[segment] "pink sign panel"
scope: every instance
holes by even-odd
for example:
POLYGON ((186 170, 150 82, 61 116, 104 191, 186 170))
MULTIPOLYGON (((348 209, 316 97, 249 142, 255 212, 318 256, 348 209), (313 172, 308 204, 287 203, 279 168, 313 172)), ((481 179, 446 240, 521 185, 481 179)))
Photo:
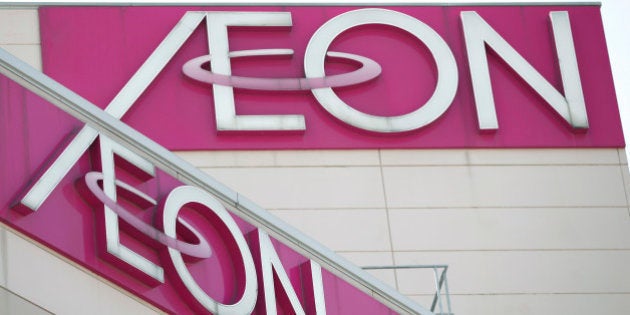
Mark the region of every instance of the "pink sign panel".
POLYGON ((44 70, 50 76, 102 108, 121 101, 116 95, 132 96, 122 120, 171 150, 262 149, 445 148, 624 147, 623 137, 600 14, 598 6, 410 6, 373 8, 353 7, 269 6, 205 7, 47 7, 39 9, 44 70), (155 75, 133 81, 134 73, 154 69, 155 75), (150 61, 161 56, 165 63, 150 61))
POLYGON ((4 76, 0 78, 0 221, 170 314, 294 314, 300 310, 310 314, 374 314, 395 314, 390 309, 366 294, 234 215, 211 195, 197 188, 184 185, 160 170, 148 166, 133 154, 102 136, 84 153, 38 207, 28 206, 22 198, 32 191, 34 183, 68 145, 83 124, 4 76), (106 187, 115 181, 108 175, 116 178, 114 194, 106 187))

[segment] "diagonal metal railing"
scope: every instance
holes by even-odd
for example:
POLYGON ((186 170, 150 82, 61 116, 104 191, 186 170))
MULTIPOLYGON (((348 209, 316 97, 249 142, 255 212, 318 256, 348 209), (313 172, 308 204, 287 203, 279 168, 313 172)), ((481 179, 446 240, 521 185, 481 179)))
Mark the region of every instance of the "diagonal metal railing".
POLYGON ((361 267, 365 270, 393 270, 395 271, 405 269, 429 269, 433 271, 434 277, 435 291, 430 309, 431 312, 436 312, 435 315, 453 315, 449 290, 447 277, 448 265, 387 265, 385 266, 367 266, 361 267))
POLYGON ((366 272, 286 223, 277 218, 242 195, 227 187, 137 131, 130 127, 72 91, 4 50, 0 48, 0 72, 17 83, 103 134, 151 162, 162 170, 186 184, 202 188, 230 206, 230 210, 248 222, 258 227, 304 256, 314 260, 327 270, 361 290, 397 312, 405 314, 435 315, 433 313, 372 276, 366 272))

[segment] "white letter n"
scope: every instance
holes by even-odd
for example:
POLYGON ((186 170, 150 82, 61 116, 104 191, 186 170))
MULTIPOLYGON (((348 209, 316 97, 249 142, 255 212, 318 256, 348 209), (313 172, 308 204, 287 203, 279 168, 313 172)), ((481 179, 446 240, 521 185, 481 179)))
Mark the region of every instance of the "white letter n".
POLYGON ((558 12, 550 12, 555 44, 565 96, 559 92, 538 72, 481 17, 475 11, 463 11, 461 15, 475 101, 480 129, 498 129, 498 125, 489 72, 485 43, 489 46, 566 121, 575 128, 588 129, 588 122, 573 40, 568 13, 564 11, 558 12))

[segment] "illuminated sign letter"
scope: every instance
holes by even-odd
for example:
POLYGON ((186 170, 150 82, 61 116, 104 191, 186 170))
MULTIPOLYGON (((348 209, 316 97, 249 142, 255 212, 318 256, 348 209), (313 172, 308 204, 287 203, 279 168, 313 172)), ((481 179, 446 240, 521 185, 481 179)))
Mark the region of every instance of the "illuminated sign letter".
MULTIPOLYGON (((278 280, 292 308, 291 314, 306 314, 300 303, 296 293, 292 286, 288 276, 276 251, 268 235, 263 231, 258 229, 258 239, 260 246, 261 270, 263 282, 266 314, 278 314, 274 276, 274 269, 278 280)), ((323 285, 321 273, 321 267, 316 263, 311 260, 309 265, 312 281, 312 290, 315 312, 318 315, 326 315, 325 302, 323 292, 323 285)))
MULTIPOLYGON (((110 200, 117 201, 117 186, 120 186, 140 198, 153 205, 157 205, 156 201, 145 194, 127 185, 116 182, 114 158, 115 153, 144 172, 153 176, 155 175, 155 169, 152 164, 124 147, 114 142, 106 136, 100 136, 100 144, 103 185, 103 192, 110 200)), ((119 224, 119 218, 115 211, 107 205, 104 205, 103 219, 106 248, 106 252, 138 269, 152 278, 162 283, 164 282, 164 270, 144 257, 126 247, 120 243, 119 224)))
POLYGON ((498 129, 498 124, 490 79, 485 44, 489 46, 566 121, 575 128, 588 128, 588 122, 573 40, 568 13, 564 11, 550 13, 555 43, 565 96, 559 92, 538 72, 481 17, 475 11, 463 11, 461 15, 471 75, 472 82, 480 129, 498 129))
POLYGON ((213 212, 225 226, 236 243, 243 263, 245 278, 245 287, 242 297, 235 304, 221 304, 207 295, 195 280, 187 268, 180 250, 172 247, 168 247, 168 253, 174 268, 184 285, 193 296, 205 309, 216 314, 250 314, 255 306, 257 298, 257 284, 256 271, 251 253, 245 239, 236 223, 219 201, 201 189, 191 186, 179 186, 171 191, 164 204, 163 217, 163 224, 164 234, 172 238, 176 238, 176 224, 179 211, 184 205, 192 203, 201 205, 213 212))
MULTIPOLYGON (((291 14, 287 12, 207 12, 207 27, 210 56, 210 63, 212 72, 220 75, 231 76, 231 71, 227 26, 292 26, 291 14)), ((213 84, 213 91, 216 116, 217 130, 222 131, 237 130, 241 131, 254 130, 305 130, 305 124, 304 117, 300 115, 236 115, 233 88, 232 86, 213 84)))
POLYGON ((307 46, 304 63, 306 78, 316 78, 325 76, 324 63, 325 55, 332 41, 341 33, 353 27, 368 24, 378 24, 389 25, 407 31, 426 45, 436 62, 438 78, 434 93, 428 101, 413 112, 398 116, 386 117, 370 115, 359 111, 353 108, 340 99, 331 88, 320 88, 312 89, 312 93, 321 105, 331 114, 344 122, 361 129, 384 133, 410 131, 426 126, 442 115, 449 107, 455 96, 458 84, 458 74, 456 62, 451 50, 443 39, 430 27, 424 23, 408 15, 395 11, 383 9, 360 9, 341 14, 331 19, 319 28, 312 37, 307 46))

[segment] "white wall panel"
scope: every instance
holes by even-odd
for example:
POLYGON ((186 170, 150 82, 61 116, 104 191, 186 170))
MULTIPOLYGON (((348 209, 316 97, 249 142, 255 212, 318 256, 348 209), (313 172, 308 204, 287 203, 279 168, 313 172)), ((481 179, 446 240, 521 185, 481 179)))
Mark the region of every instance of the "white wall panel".
POLYGON ((35 68, 40 70, 42 69, 41 54, 38 13, 36 9, 8 10, 0 10, 0 47, 29 64, 35 68))
POLYGON ((469 154, 467 150, 449 149, 444 150, 380 150, 382 165, 465 165, 469 164, 469 154))
POLYGON ((7 269, 7 264, 6 266, 7 258, 7 250, 6 231, 0 224, 0 286, 6 287, 7 269))
MULTIPOLYGON (((451 292, 457 294, 509 294, 570 293, 630 293, 630 251, 626 250, 577 251, 564 250, 560 251, 471 251, 449 252, 395 252, 395 260, 397 264, 424 264, 443 263, 449 265, 448 275, 451 292)), ((412 295, 432 293, 433 288, 431 283, 416 281, 422 272, 413 270, 397 270, 399 288, 403 293, 412 295)))
POLYGON ((469 154, 469 163, 472 165, 572 165, 576 164, 585 165, 614 165, 619 164, 619 159, 614 150, 608 149, 591 149, 585 148, 583 149, 496 149, 468 150, 469 154))
POLYGON ((389 207, 417 208, 426 207, 530 207, 611 206, 627 207, 622 178, 618 166, 600 166, 584 165, 582 166, 471 166, 425 167, 384 167, 383 171, 388 203, 389 207))
POLYGON ((1 48, 12 54, 33 67, 41 71, 42 67, 41 54, 41 46, 37 44, 32 44, 10 45, 0 44, 0 48, 1 48))
POLYGON ((7 285, 8 289, 20 295, 28 297, 31 301, 54 313, 65 314, 84 314, 91 311, 91 305, 98 305, 98 291, 95 279, 51 255, 13 234, 7 234, 7 250, 8 258, 7 262, 8 274, 7 285))
POLYGON ((96 307, 101 315, 119 314, 126 314, 141 315, 145 314, 150 315, 162 314, 163 312, 157 310, 129 296, 110 284, 103 282, 97 282, 96 286, 97 288, 97 297, 98 299, 96 307))
POLYGON ((620 170, 624 184, 625 188, 626 196, 626 201, 627 199, 629 214, 630 212, 630 169, 628 166, 628 162, 626 154, 625 156, 625 152, 623 149, 619 149, 618 151, 621 163, 620 170))
POLYGON ((394 249, 398 251, 429 250, 482 250, 559 249, 630 249, 630 219, 627 208, 505 208, 483 209, 390 209, 391 232, 394 249))
MULTIPOLYGON (((547 294, 525 295, 521 294, 513 295, 496 295, 452 295, 453 310, 455 314, 480 315, 499 314, 503 315, 526 314, 546 315, 585 314, 627 314, 630 309, 630 294, 547 294)), ((432 296, 412 296, 413 299, 426 305, 431 302, 432 296)))
POLYGON ((275 168, 255 168, 204 168, 206 172, 229 187, 238 191, 260 205, 268 209, 309 209, 384 208, 384 198, 382 188, 380 171, 378 167, 297 167, 275 168))
POLYGON ((409 207, 467 207, 473 204, 474 194, 473 179, 470 168, 466 167, 455 166, 453 167, 383 167, 383 172, 385 188, 387 195, 388 206, 392 208, 409 207))
POLYGON ((389 230, 387 214, 384 209, 373 209, 367 210, 359 209, 353 210, 347 209, 345 210, 283 210, 271 211, 277 216, 335 251, 391 251, 391 246, 389 240, 389 230))
POLYGON ((198 167, 204 168, 219 167, 277 166, 281 167, 294 166, 372 166, 379 165, 379 158, 378 151, 374 150, 354 150, 350 151, 344 150, 315 150, 311 151, 181 151, 176 154, 198 167))
POLYGON ((1 287, 0 288, 0 314, 7 315, 51 315, 51 313, 39 307, 16 295, 1 287))
POLYGON ((623 164, 627 165, 628 163, 628 157, 626 156, 625 149, 617 149, 618 154, 619 158, 621 164, 623 164))
POLYGON ((0 11, 0 44, 40 44, 38 13, 36 9, 16 9, 8 10, 4 9, 0 11))
POLYGON ((437 165, 441 166, 448 165, 557 165, 588 164, 610 165, 619 164, 619 159, 615 151, 610 149, 491 149, 475 149, 469 150, 449 149, 441 150, 381 150, 382 165, 437 165))
POLYGON ((6 287, 13 292, 21 296, 53 313, 66 315, 101 314, 156 314, 156 311, 133 299, 115 288, 104 283, 98 278, 47 252, 12 232, 8 232, 6 236, 7 256, 7 274, 6 287))

